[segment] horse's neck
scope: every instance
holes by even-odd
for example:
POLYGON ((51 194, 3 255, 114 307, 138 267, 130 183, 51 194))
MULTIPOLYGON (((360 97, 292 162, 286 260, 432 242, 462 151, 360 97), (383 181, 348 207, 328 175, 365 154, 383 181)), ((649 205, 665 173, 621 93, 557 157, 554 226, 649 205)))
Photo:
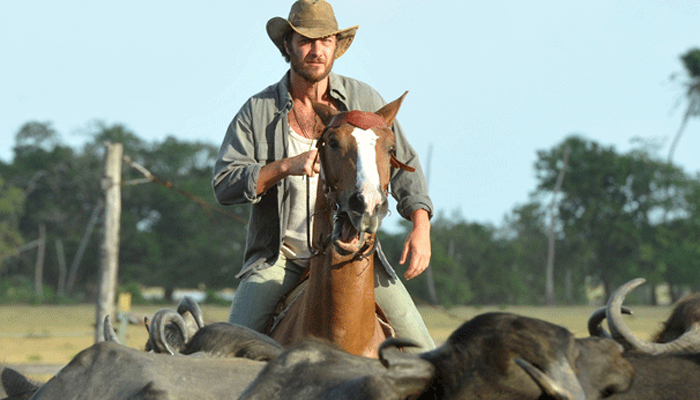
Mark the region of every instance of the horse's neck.
POLYGON ((333 227, 333 206, 332 202, 328 197, 326 191, 326 185, 321 175, 318 181, 316 198, 316 202, 313 214, 313 239, 312 244, 315 249, 325 250, 325 246, 329 243, 328 239, 332 233, 333 227))
MULTIPOLYGON (((322 314, 328 321, 316 321, 316 326, 331 326, 342 335, 352 332, 351 328, 369 325, 373 330, 375 318, 374 277, 373 256, 368 257, 342 256, 336 251, 329 238, 333 230, 333 207, 322 188, 323 184, 320 181, 314 220, 314 245, 317 249, 321 249, 322 253, 312 258, 310 265, 310 277, 307 289, 310 295, 306 297, 318 303, 315 306, 323 309, 322 314)), ((338 334, 331 332, 325 333, 337 338, 338 334)))

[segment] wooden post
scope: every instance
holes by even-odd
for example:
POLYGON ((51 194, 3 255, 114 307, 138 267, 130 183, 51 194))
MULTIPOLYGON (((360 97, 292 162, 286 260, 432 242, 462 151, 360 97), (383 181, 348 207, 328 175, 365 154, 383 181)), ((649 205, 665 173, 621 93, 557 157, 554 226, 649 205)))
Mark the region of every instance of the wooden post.
POLYGON ((46 231, 45 224, 41 223, 39 226, 39 239, 38 246, 37 257, 35 265, 35 294, 38 300, 42 299, 43 295, 43 274, 45 258, 46 235, 46 231))
POLYGON ((129 313, 131 310, 131 293, 125 292, 127 293, 120 293, 118 297, 117 306, 118 313, 117 318, 119 322, 119 325, 117 333, 117 337, 121 343, 126 343, 126 331, 128 327, 129 317, 129 313))
POLYGON ((555 209, 557 196, 561 188, 566 170, 568 166, 568 160, 570 152, 570 147, 567 145, 564 150, 563 160, 561 170, 559 171, 553 192, 552 201, 550 204, 550 222, 548 236, 548 252, 547 263, 545 269, 545 299, 546 305, 551 306, 555 305, 554 280, 554 269, 555 247, 555 235, 554 231, 555 219, 555 209))
POLYGON ((59 271, 59 275, 57 285, 57 293, 60 297, 65 294, 65 286, 67 270, 66 266, 65 257, 64 247, 62 239, 56 239, 55 243, 57 258, 57 262, 59 271))
POLYGON ((108 314, 114 322, 114 306, 118 267, 120 221, 121 203, 121 169, 123 146, 119 143, 106 143, 105 167, 102 185, 105 195, 104 239, 101 250, 101 260, 99 290, 97 301, 95 333, 95 342, 104 341, 103 321, 108 314))

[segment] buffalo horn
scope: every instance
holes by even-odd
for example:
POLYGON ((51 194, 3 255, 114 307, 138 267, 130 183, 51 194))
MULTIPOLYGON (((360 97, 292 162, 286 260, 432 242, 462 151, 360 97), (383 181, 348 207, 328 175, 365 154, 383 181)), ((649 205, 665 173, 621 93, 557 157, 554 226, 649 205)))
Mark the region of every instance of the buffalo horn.
POLYGON ((571 375, 569 379, 565 379, 562 383, 566 385, 573 386, 574 393, 564 387, 555 379, 547 375, 541 370, 522 358, 516 357, 514 360, 516 364, 522 368, 534 381, 540 388, 544 394, 556 400, 585 400, 585 394, 573 371, 570 367, 564 374, 571 375))
MULTIPOLYGON (((600 307, 590 315, 588 322, 588 331, 591 336, 597 337, 612 338, 611 334, 607 331, 601 326, 602 322, 606 317, 606 307, 600 307)), ((628 307, 622 305, 622 314, 632 315, 633 314, 632 310, 628 307)))
POLYGON ((203 314, 197 302, 191 296, 184 296, 178 305, 177 312, 184 318, 188 328, 188 336, 193 336, 198 330, 203 328, 204 326, 203 314), (190 314, 191 318, 186 315, 190 314), (195 324, 192 324, 192 319, 195 324))
POLYGON ((167 353, 172 355, 176 352, 168 341, 165 332, 166 325, 171 324, 178 330, 181 336, 183 345, 188 340, 187 333, 186 324, 182 316, 173 310, 167 309, 162 309, 155 313, 149 331, 150 339, 154 345, 154 350, 161 353, 167 353))
POLYGON ((408 347, 420 347, 417 343, 409 339, 393 338, 389 338, 380 344, 378 351, 379 358, 382 364, 387 370, 386 379, 397 393, 398 398, 411 398, 425 391, 428 387, 435 375, 435 366, 430 362, 423 359, 417 354, 405 353, 399 350, 408 347))
POLYGON ((398 351, 388 351, 391 350, 395 350, 407 347, 421 347, 416 342, 409 339, 397 338, 388 338, 381 343, 378 349, 379 360, 385 368, 389 368, 391 364, 396 362, 402 353, 398 351))
POLYGON ((611 333, 615 336, 619 335, 634 349, 643 353, 654 355, 665 354, 672 354, 695 353, 700 351, 700 326, 694 324, 682 335, 674 341, 667 343, 657 343, 641 340, 636 337, 629 327, 625 324, 620 311, 622 304, 626 296, 630 291, 644 283, 645 279, 641 278, 637 278, 623 285, 614 292, 610 299, 606 310, 606 314, 611 333))
POLYGON ((103 324, 103 330, 104 340, 107 341, 116 343, 121 344, 118 338, 113 326, 109 315, 106 315, 103 324))

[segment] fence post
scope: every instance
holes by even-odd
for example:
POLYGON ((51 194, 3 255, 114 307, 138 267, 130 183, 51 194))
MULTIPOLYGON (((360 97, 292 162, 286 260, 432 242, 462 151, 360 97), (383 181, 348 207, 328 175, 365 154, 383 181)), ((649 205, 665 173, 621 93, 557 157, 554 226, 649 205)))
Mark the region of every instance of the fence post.
POLYGON ((39 226, 39 238, 37 255, 37 259, 35 265, 35 294, 38 300, 41 300, 43 297, 43 274, 45 259, 46 231, 45 224, 41 223, 39 226))
POLYGON ((102 186, 105 196, 104 238, 101 250, 101 257, 99 291, 97 299, 95 334, 96 343, 104 340, 103 323, 105 316, 109 315, 114 321, 114 307, 118 265, 121 200, 121 169, 123 146, 119 143, 106 143, 106 150, 104 175, 102 179, 102 186))

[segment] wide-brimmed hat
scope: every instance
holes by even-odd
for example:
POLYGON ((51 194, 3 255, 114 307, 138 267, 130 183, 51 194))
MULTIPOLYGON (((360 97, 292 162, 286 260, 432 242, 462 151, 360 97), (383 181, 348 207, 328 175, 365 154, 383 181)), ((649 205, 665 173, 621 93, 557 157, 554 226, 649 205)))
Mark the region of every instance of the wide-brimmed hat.
POLYGON ((288 19, 280 17, 275 17, 269 20, 266 27, 267 32, 272 41, 276 45, 283 55, 287 55, 284 46, 284 37, 292 30, 307 38, 316 39, 333 35, 337 35, 337 45, 335 55, 336 59, 340 57, 348 48, 353 40, 359 26, 354 26, 343 30, 339 30, 332 6, 324 0, 298 0, 292 5, 288 19))

